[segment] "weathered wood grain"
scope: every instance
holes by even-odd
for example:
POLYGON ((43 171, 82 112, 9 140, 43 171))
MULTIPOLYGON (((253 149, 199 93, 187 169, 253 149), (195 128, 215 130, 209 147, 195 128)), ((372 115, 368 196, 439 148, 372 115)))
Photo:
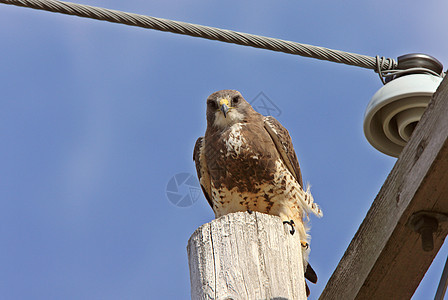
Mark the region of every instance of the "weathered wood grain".
POLYGON ((191 289, 191 299, 297 299, 301 300, 306 299, 302 258, 300 241, 298 234, 293 235, 289 233, 289 227, 285 228, 279 217, 269 215, 256 212, 250 214, 245 211, 226 215, 209 223, 203 225, 194 232, 187 245, 190 271, 191 289))
POLYGON ((448 78, 444 78, 407 145, 404 149, 372 205, 368 213, 322 293, 319 299, 410 299, 415 291, 441 246, 448 232, 448 223, 441 223, 438 230, 434 235, 434 249, 429 252, 423 251, 419 234, 415 233, 407 224, 411 214, 424 210, 448 214, 448 78))

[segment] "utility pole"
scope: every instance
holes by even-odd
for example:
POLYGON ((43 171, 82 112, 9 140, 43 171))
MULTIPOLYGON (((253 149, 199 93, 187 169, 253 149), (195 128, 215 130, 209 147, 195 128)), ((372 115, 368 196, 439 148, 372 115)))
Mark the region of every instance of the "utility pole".
POLYGON ((223 216, 199 227, 192 235, 187 246, 190 271, 191 289, 191 299, 273 299, 306 300, 306 295, 301 245, 298 233, 291 236, 289 225, 284 225, 279 217, 260 213, 237 212, 223 216))

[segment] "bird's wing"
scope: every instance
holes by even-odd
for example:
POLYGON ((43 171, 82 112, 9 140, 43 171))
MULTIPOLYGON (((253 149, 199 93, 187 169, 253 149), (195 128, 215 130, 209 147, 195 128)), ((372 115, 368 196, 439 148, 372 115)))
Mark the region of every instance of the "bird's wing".
POLYGON ((204 136, 197 139, 194 149, 193 155, 193 159, 195 162, 198 177, 202 190, 207 201, 213 210, 213 203, 211 197, 211 182, 209 173, 205 158, 204 151, 204 136))
POLYGON ((264 118, 264 126, 267 131, 271 137, 283 161, 291 173, 295 178, 302 188, 303 188, 302 176, 298 160, 295 152, 293 146, 291 138, 288 131, 272 116, 268 116, 264 118))
POLYGON ((303 197, 301 200, 306 213, 311 212, 322 218, 323 214, 319 206, 315 203, 308 186, 305 191, 303 184, 299 163, 295 152, 293 146, 291 138, 287 130, 272 116, 268 116, 264 118, 264 126, 271 137, 286 167, 295 178, 300 185, 303 191, 303 197))

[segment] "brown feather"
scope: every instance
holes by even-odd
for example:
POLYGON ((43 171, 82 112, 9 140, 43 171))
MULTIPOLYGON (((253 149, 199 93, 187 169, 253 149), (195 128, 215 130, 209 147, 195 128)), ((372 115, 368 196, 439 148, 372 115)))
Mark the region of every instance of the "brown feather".
POLYGON ((267 116, 264 121, 265 127, 268 132, 273 140, 275 145, 281 156, 285 164, 298 182, 302 188, 304 188, 302 178, 301 172, 299 164, 292 142, 291 138, 287 129, 282 126, 275 118, 271 116, 267 116))
POLYGON ((210 179, 208 173, 206 162, 203 157, 201 150, 203 146, 204 141, 204 137, 199 137, 196 142, 193 153, 193 159, 195 163, 197 174, 202 190, 207 201, 213 210, 213 203, 211 197, 211 186, 210 179))

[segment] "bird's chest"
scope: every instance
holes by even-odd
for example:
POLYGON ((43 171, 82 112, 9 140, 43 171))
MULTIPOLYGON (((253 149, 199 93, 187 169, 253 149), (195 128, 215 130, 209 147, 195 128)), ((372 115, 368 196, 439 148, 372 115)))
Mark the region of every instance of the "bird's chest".
POLYGON ((252 137, 247 127, 239 124, 236 124, 232 126, 231 125, 230 129, 223 132, 218 143, 220 146, 221 153, 226 157, 230 157, 230 159, 243 160, 250 160, 259 153, 254 149, 252 137))
POLYGON ((243 124, 235 124, 225 131, 214 137, 214 141, 211 141, 211 150, 207 151, 207 162, 209 166, 210 174, 214 185, 217 186, 224 184, 228 187, 237 187, 244 190, 253 185, 254 182, 266 182, 272 180, 272 171, 275 167, 275 161, 278 155, 271 150, 275 147, 271 139, 264 129, 243 124))
POLYGON ((257 165, 257 161, 259 161, 260 157, 266 158, 271 156, 270 151, 267 151, 266 143, 272 142, 263 128, 256 126, 238 123, 232 126, 227 130, 223 131, 216 141, 220 152, 227 162, 231 160, 241 162, 245 161, 257 165))

